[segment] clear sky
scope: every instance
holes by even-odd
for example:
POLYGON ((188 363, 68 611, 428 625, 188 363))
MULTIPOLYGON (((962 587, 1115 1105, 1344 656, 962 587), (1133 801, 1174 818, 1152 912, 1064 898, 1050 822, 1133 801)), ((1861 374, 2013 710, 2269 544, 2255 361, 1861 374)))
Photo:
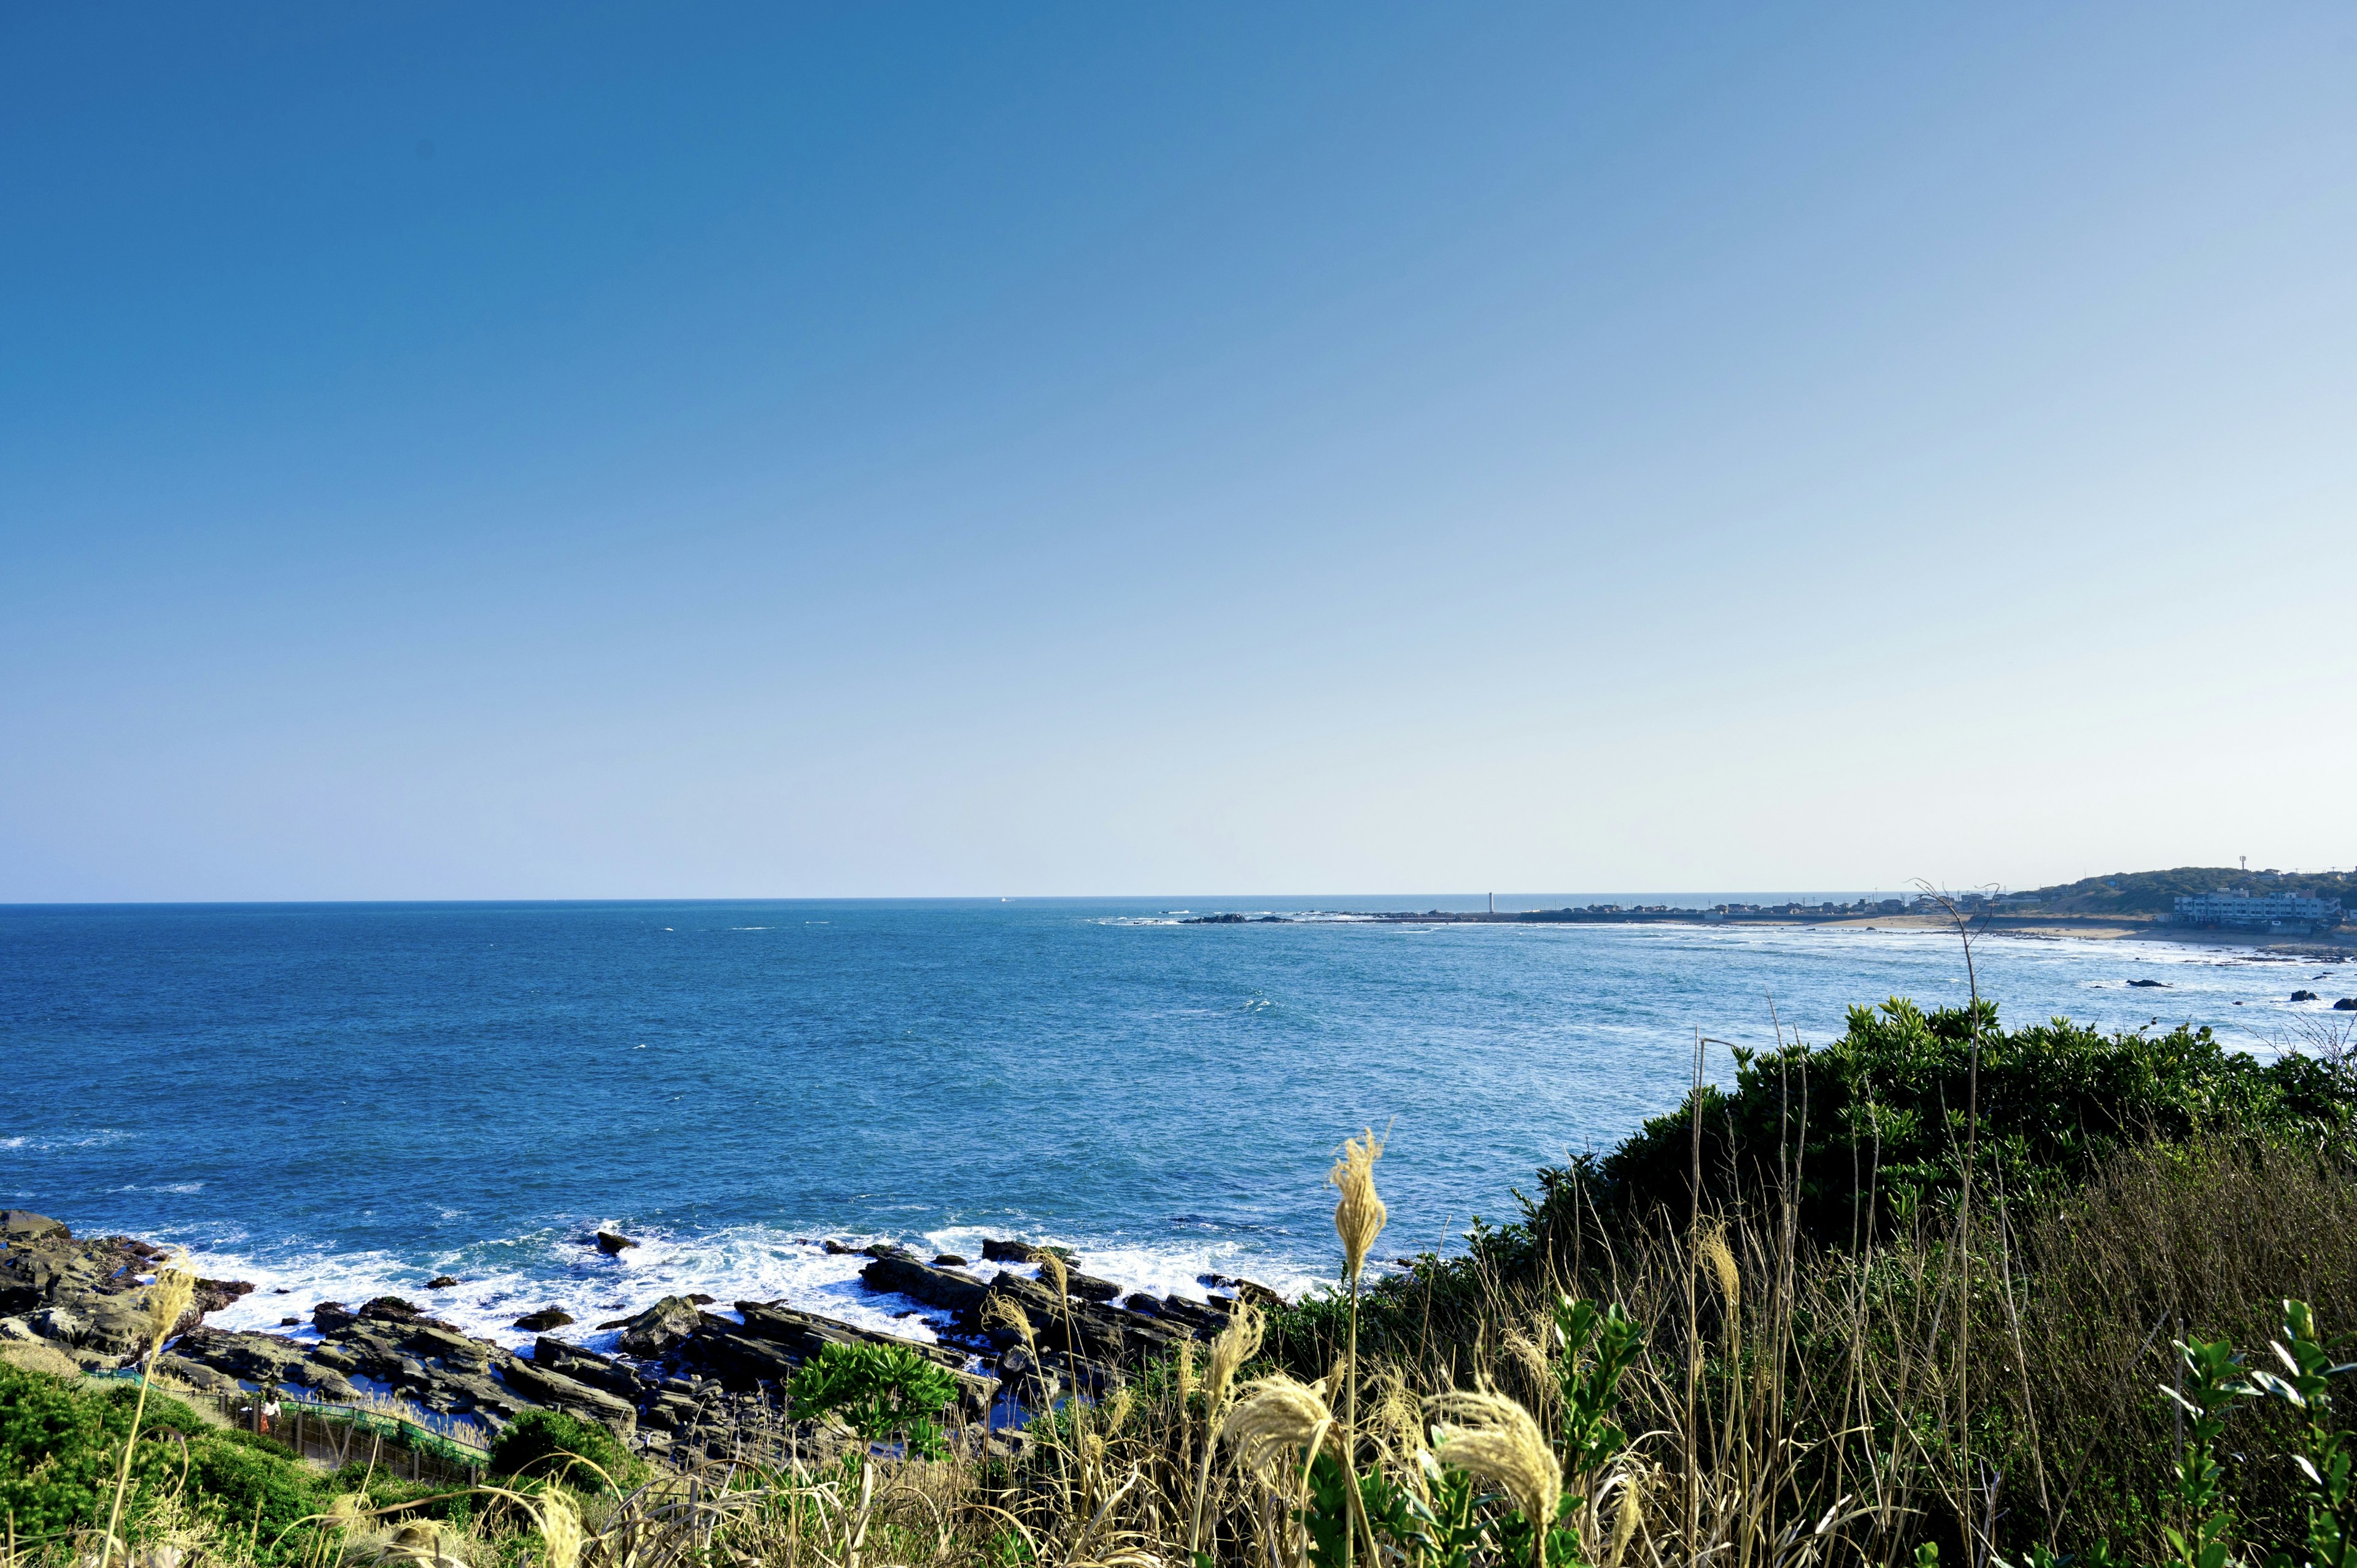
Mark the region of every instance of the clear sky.
POLYGON ((680 5, 17 4, 0 13, 0 900, 1833 887, 2041 881, 2186 862, 2317 867, 2357 862, 2357 16, 2344 5, 680 5))

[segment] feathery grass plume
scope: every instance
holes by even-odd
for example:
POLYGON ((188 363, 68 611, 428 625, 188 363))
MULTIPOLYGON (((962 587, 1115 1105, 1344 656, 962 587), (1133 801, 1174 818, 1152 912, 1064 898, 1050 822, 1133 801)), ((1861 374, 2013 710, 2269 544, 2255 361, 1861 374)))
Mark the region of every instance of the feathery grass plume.
POLYGON ((155 1282, 146 1292, 145 1304, 149 1330, 150 1354, 159 1349, 185 1313, 193 1297, 194 1277, 177 1262, 159 1267, 155 1282))
POLYGON ((991 1294, 985 1298, 981 1313, 981 1320, 985 1327, 1004 1326, 1015 1330, 1028 1346, 1037 1351, 1035 1332, 1028 1315, 1008 1297, 991 1294))
POLYGON ((1042 1278, 1049 1282, 1059 1296, 1068 1296, 1070 1293, 1068 1269, 1062 1257, 1053 1251, 1040 1252, 1039 1264, 1042 1278))
POLYGON ((1606 1568, 1619 1568, 1641 1520, 1641 1478, 1631 1470, 1623 1474, 1620 1483, 1620 1498, 1606 1568))
POLYGON ((1426 1402, 1426 1410, 1435 1419, 1435 1455, 1442 1464, 1501 1487, 1512 1498, 1534 1529, 1534 1563, 1543 1568, 1545 1534, 1555 1522, 1563 1498, 1561 1467, 1535 1421, 1522 1404, 1490 1391, 1458 1391, 1435 1396, 1426 1402))
MULTIPOLYGON (((1728 1242, 1726 1224, 1721 1220, 1704 1232, 1697 1245, 1701 1260, 1712 1275, 1722 1297, 1726 1316, 1725 1333, 1730 1356, 1739 1347, 1741 1332, 1740 1305, 1740 1283, 1736 1258, 1728 1242)), ((1765 1371, 1764 1362, 1757 1370, 1765 1371)))
POLYGON ((1117 1389, 1105 1402, 1105 1431, 1108 1435, 1118 1434, 1135 1407, 1135 1396, 1133 1391, 1125 1385, 1117 1389))
MULTIPOLYGON (((1327 1180, 1340 1192, 1333 1220, 1345 1249, 1349 1295, 1349 1322, 1343 1365, 1338 1369, 1342 1395, 1341 1449, 1345 1468, 1355 1472, 1358 1434, 1356 1396, 1359 1374, 1357 1348, 1361 1274, 1368 1252, 1387 1220, 1387 1211, 1375 1188, 1372 1171, 1384 1146, 1369 1127, 1362 1141, 1348 1139, 1327 1180)), ((1359 1530, 1345 1530, 1341 1568, 1353 1568, 1359 1530)), ((1356 1524, 1365 1527, 1360 1495, 1355 1487, 1347 1489, 1348 1507, 1356 1524)))
POLYGON ((1319 1445, 1332 1447, 1336 1423, 1324 1384, 1305 1384, 1280 1371, 1248 1384, 1240 1391, 1220 1431, 1236 1451, 1239 1462, 1246 1470, 1265 1475, 1274 1473, 1278 1460, 1302 1449, 1304 1468, 1319 1445))
POLYGON ((392 1568, 467 1568, 464 1560, 457 1554, 456 1534, 448 1527, 429 1520, 410 1521, 398 1526, 382 1546, 374 1552, 369 1560, 392 1568))
POLYGON ((1385 1144, 1369 1128, 1361 1140, 1346 1140, 1340 1158, 1329 1173, 1328 1181, 1341 1194, 1334 1214, 1334 1224, 1345 1249, 1349 1277, 1355 1281, 1363 1267, 1369 1250, 1387 1221, 1387 1209, 1376 1191, 1372 1173, 1374 1162, 1381 1157, 1385 1144))
POLYGON ((1203 1504, 1209 1489, 1210 1470, 1222 1426, 1222 1413, 1238 1370, 1260 1351, 1265 1326, 1260 1312, 1247 1302, 1236 1301, 1228 1323, 1211 1341, 1204 1380, 1206 1436, 1202 1447, 1189 1516, 1189 1553, 1200 1549, 1203 1504))
POLYGON ((1181 1342, 1176 1354, 1175 1364, 1175 1381, 1182 1412, 1198 1388, 1195 1361, 1195 1343, 1191 1339, 1181 1342))
POLYGON ((1225 1402, 1238 1370, 1259 1353, 1265 1326, 1261 1313, 1249 1304, 1238 1302, 1227 1326, 1211 1341, 1204 1380, 1208 1405, 1207 1414, 1216 1417, 1218 1407, 1225 1402))
POLYGON ((1739 1306, 1740 1284, 1737 1262, 1727 1240, 1726 1226, 1721 1222, 1703 1233, 1697 1245, 1701 1261, 1710 1272, 1730 1313, 1739 1306))
MULTIPOLYGON (((1519 1365, 1539 1401, 1544 1404, 1552 1390, 1555 1380, 1554 1367, 1545 1346, 1510 1323, 1502 1335, 1501 1348, 1506 1359, 1519 1365)), ((1545 1332, 1550 1338, 1555 1336, 1551 1325, 1545 1332)))
POLYGON ((1391 1449, 1405 1459, 1422 1452, 1426 1444, 1419 1402, 1408 1391, 1404 1373, 1396 1367, 1389 1367, 1380 1376, 1372 1422, 1389 1434, 1391 1449))
POLYGON ((570 1499, 559 1490, 553 1489, 539 1496, 534 1509, 547 1550, 545 1568, 576 1568, 585 1537, 581 1519, 570 1499))

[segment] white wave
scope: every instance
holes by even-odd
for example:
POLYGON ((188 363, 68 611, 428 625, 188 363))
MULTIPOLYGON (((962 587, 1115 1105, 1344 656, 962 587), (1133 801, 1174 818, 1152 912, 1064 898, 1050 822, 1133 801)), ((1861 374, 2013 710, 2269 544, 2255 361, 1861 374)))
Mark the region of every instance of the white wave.
MULTIPOLYGON (((588 1241, 587 1230, 552 1230, 526 1237, 401 1257, 383 1251, 349 1253, 252 1248, 242 1239, 192 1246, 199 1272, 210 1277, 247 1279, 256 1290, 206 1319, 212 1326, 317 1337, 308 1322, 314 1305, 331 1299, 354 1306, 379 1295, 398 1295, 470 1334, 514 1349, 530 1345, 536 1334, 513 1325, 524 1314, 555 1305, 576 1321, 557 1333, 567 1340, 609 1349, 619 1331, 598 1327, 631 1315, 667 1296, 702 1294, 715 1298, 707 1310, 731 1316, 737 1301, 779 1302, 857 1326, 930 1342, 948 1325, 947 1316, 901 1296, 871 1292, 859 1280, 865 1255, 828 1252, 817 1240, 763 1226, 740 1226, 696 1235, 633 1229, 640 1245, 608 1259, 588 1241), (454 1287, 428 1291, 425 1281, 447 1273, 460 1280, 454 1287)), ((1250 1277, 1290 1295, 1331 1282, 1228 1240, 1148 1244, 1033 1233, 1025 1240, 1072 1247, 1081 1269, 1132 1291, 1206 1300, 1205 1274, 1250 1277)), ((845 1238, 851 1246, 896 1240, 927 1259, 945 1252, 965 1256, 985 1279, 1000 1271, 1036 1276, 1037 1269, 984 1262, 979 1253, 984 1228, 952 1225, 922 1234, 845 1238)))
POLYGON ((0 1140, 0 1149, 28 1149, 38 1153, 73 1148, 101 1147, 122 1142, 133 1136, 129 1131, 102 1128, 85 1134, 51 1136, 16 1135, 0 1140))

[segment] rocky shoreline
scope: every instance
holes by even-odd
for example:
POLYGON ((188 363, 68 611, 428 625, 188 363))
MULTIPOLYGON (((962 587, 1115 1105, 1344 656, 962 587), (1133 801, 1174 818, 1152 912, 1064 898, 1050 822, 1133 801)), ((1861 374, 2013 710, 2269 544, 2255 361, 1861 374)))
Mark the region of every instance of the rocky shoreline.
MULTIPOLYGON (((382 1396, 480 1424, 488 1438, 528 1408, 551 1408, 603 1423, 640 1452, 676 1460, 726 1455, 748 1421, 775 1422, 783 1383, 829 1344, 900 1345, 955 1377, 963 1423, 1007 1432, 1057 1398, 1217 1335, 1237 1300, 1280 1305, 1277 1294, 1253 1282, 1204 1275, 1210 1300, 1124 1293, 1059 1251, 1066 1294, 1021 1270, 1040 1264, 1046 1250, 1015 1240, 990 1240, 983 1248, 985 1270, 950 1254, 926 1260, 904 1247, 830 1245, 828 1250, 867 1258, 859 1278, 868 1291, 920 1303, 941 1336, 937 1343, 888 1335, 777 1302, 737 1301, 726 1311, 706 1295, 672 1296, 588 1331, 619 1334, 612 1352, 594 1351, 549 1332, 574 1325, 563 1313, 526 1315, 517 1325, 538 1333, 528 1356, 467 1334, 409 1300, 384 1294, 353 1306, 332 1299, 311 1305, 307 1323, 317 1337, 207 1326, 205 1318, 253 1293, 250 1282, 202 1279, 153 1370, 201 1392, 291 1390, 337 1403, 382 1396)), ((0 1211, 0 1359, 49 1371, 103 1373, 136 1366, 147 1330, 144 1290, 167 1250, 129 1237, 76 1238, 63 1222, 22 1210, 0 1211)), ((601 1232, 596 1242, 609 1252, 635 1243, 601 1232)))

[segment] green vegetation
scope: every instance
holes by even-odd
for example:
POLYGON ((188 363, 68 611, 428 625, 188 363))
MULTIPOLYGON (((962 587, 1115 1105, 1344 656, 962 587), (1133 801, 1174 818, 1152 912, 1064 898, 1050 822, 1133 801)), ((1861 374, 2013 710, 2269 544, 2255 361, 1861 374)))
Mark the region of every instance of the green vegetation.
POLYGON ((2347 873, 2297 873, 2250 871, 2230 867, 2181 867, 2168 870, 2114 874, 2038 889, 2037 908, 2042 912, 2093 915, 2155 916, 2172 912, 2176 897, 2206 894, 2223 888, 2238 888, 2263 895, 2287 894, 2326 898, 2338 897, 2357 911, 2357 875, 2347 873))
POLYGON ((2269 1064, 2226 1047, 2207 1029, 2106 1035, 2061 1018, 2007 1033, 1992 1003, 1926 1012, 1900 998, 1850 1011, 1846 1035, 1824 1047, 1737 1052, 1737 1082, 1730 1093, 1707 1086, 1674 1112, 1653 1119, 1603 1159, 1540 1172, 1541 1201, 1527 1219, 1540 1236, 1561 1236, 1582 1217, 1620 1236, 1665 1216, 1683 1218, 1693 1197, 1694 1132, 1699 1119, 1704 1208, 1734 1213, 1752 1196, 1791 1197, 1803 1234, 1819 1246, 1857 1246, 1868 1230, 1891 1229, 1924 1203, 1942 1208, 1960 1196, 1969 1150, 1975 1181, 2018 1202, 2069 1191, 2086 1180, 2103 1161, 2133 1145, 2209 1137, 2287 1141, 2357 1154, 2357 1109, 2345 1077, 2314 1056, 2287 1056, 2269 1064))
POLYGON ((940 1417, 957 1397, 957 1384, 947 1371, 899 1346, 829 1344, 816 1359, 804 1365, 791 1381, 790 1394, 793 1412, 804 1418, 840 1414, 865 1443, 900 1442, 911 1455, 938 1458, 946 1445, 940 1417))
MULTIPOLYGON (((130 1429, 134 1391, 126 1386, 102 1394, 86 1392, 52 1377, 0 1364, 0 1506, 14 1516, 17 1539, 48 1538, 102 1523, 113 1488, 124 1438, 130 1429)), ((178 1472, 178 1454, 160 1443, 139 1451, 132 1472, 135 1498, 151 1503, 168 1476, 178 1472)), ((206 1430, 192 1412, 174 1402, 158 1400, 154 1413, 157 1425, 199 1434, 206 1430)))
POLYGON ((628 1452, 606 1427, 555 1410, 535 1409, 523 1412, 496 1436, 490 1447, 490 1470, 494 1477, 557 1481, 582 1492, 624 1491, 645 1478, 649 1466, 628 1452))
MULTIPOLYGON (((132 1453, 124 1532, 134 1542, 167 1533, 239 1540, 240 1555, 272 1563, 285 1558, 271 1544, 302 1520, 327 1507, 326 1478, 301 1464, 286 1447, 265 1437, 211 1425, 178 1400, 150 1395, 132 1453)), ((0 1506, 10 1513, 18 1542, 61 1546, 78 1532, 97 1531, 107 1520, 139 1391, 127 1383, 97 1389, 0 1365, 0 1506)))

